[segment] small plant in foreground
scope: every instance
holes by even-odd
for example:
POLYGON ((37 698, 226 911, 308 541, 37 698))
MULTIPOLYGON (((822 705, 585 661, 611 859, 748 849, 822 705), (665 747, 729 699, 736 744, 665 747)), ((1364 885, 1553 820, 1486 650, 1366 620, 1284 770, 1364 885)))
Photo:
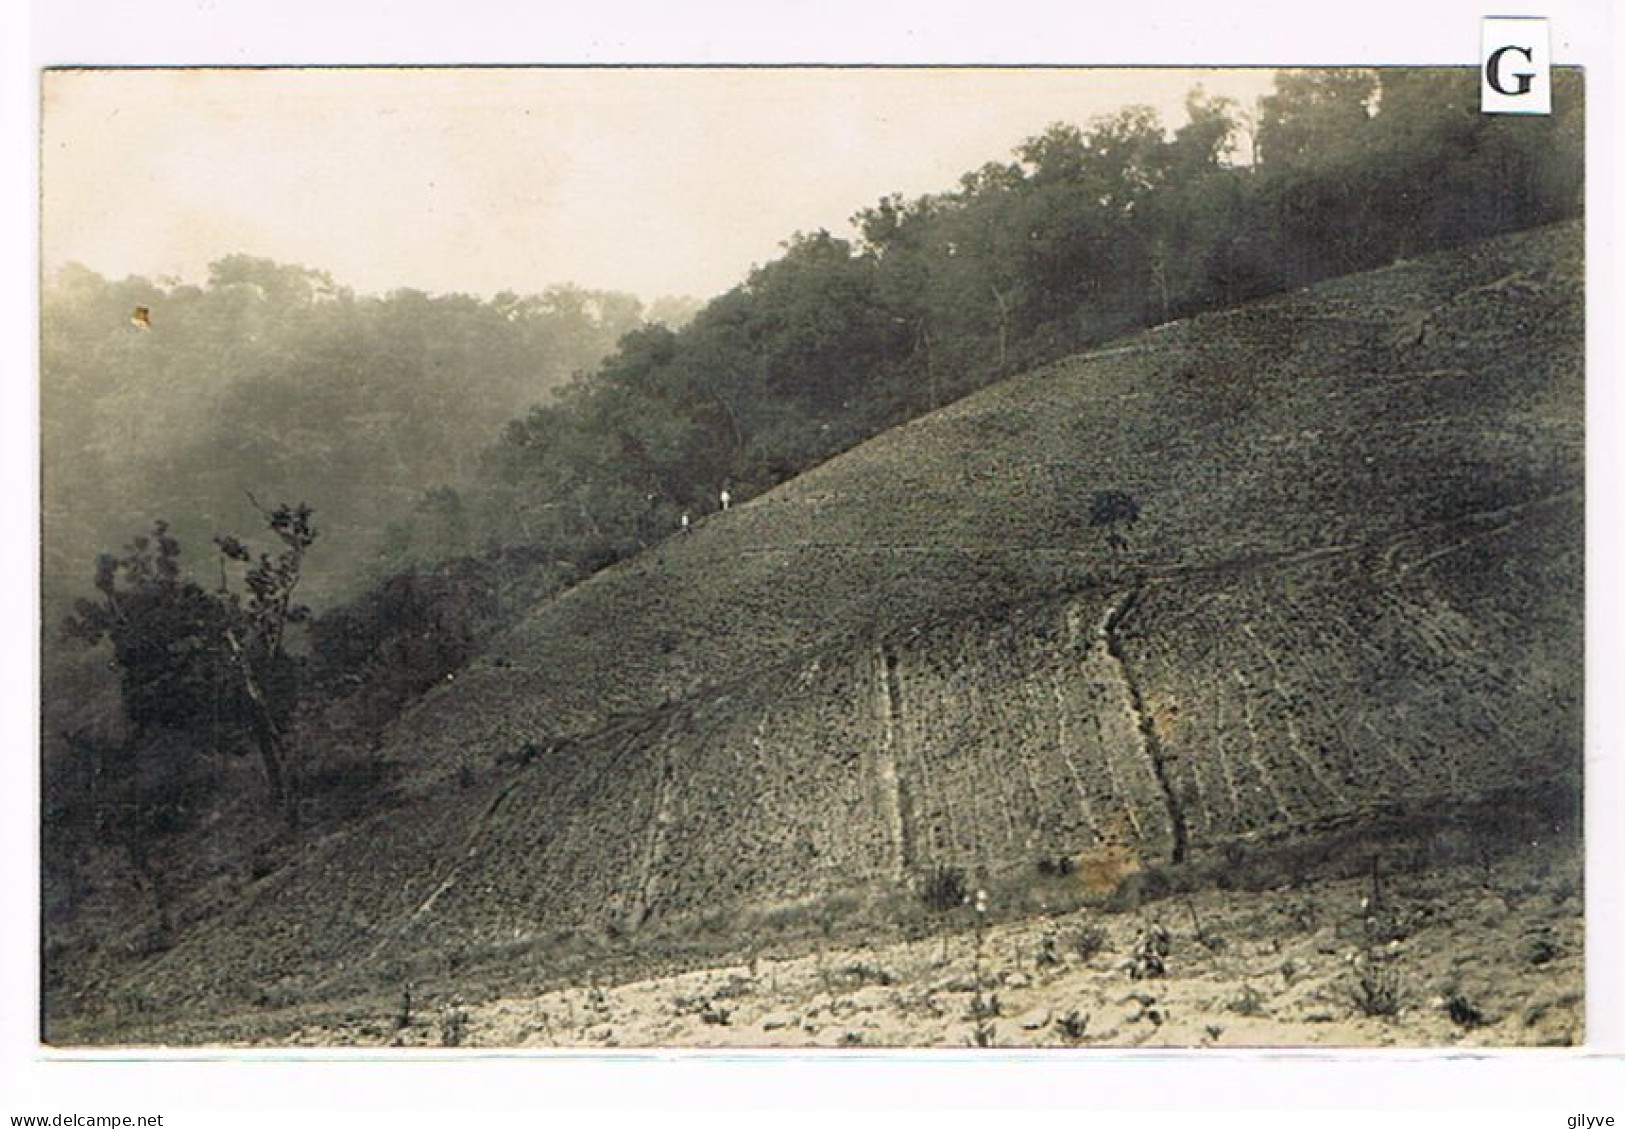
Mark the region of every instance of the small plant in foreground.
POLYGON ((1135 943, 1130 971, 1133 980, 1162 978, 1166 973, 1166 962, 1171 946, 1171 938, 1167 929, 1158 922, 1153 922, 1141 932, 1135 943))
POLYGON ((1417 911, 1409 911, 1399 906, 1385 904, 1379 907, 1368 910, 1364 920, 1366 939, 1369 945, 1388 944, 1406 941, 1415 933, 1422 923, 1423 914, 1417 911))
POLYGON ((1235 1014, 1246 1016, 1257 1016, 1264 1013, 1263 996, 1250 984, 1244 984, 1240 993, 1226 1004, 1227 1010, 1235 1014))
POLYGON ((1072 938, 1072 949, 1080 958, 1086 962, 1105 950, 1109 939, 1106 930, 1098 925, 1089 925, 1079 929, 1072 938))
POLYGON ((399 1031, 408 1028, 412 1022, 412 984, 408 981, 403 987, 400 1005, 395 1018, 395 1029, 399 1031))
POLYGON ((1053 967, 1063 963, 1057 948, 1057 939, 1053 933, 1047 932, 1040 939, 1038 950, 1035 957, 1035 965, 1040 968, 1053 967))
POLYGON ((1397 1015, 1400 1008, 1401 996, 1398 974, 1392 967, 1367 960, 1358 972, 1355 984, 1350 994, 1353 1004, 1361 1014, 1370 1017, 1391 1017, 1397 1015))
POLYGON ((1286 911, 1287 925, 1292 932, 1299 934, 1313 933, 1319 926, 1319 910, 1313 903, 1303 902, 1286 911))
POLYGON ((462 1045, 466 1036, 469 1019, 469 1015, 459 1002, 454 1001, 452 1005, 441 1014, 439 1026, 441 1045, 445 1047, 458 1047, 462 1045))
POLYGON ((725 983, 712 989, 711 995, 713 999, 737 999, 752 995, 756 990, 756 986, 753 980, 735 975, 729 976, 725 983))
POLYGON ((929 910, 936 912, 946 912, 964 904, 968 898, 965 872, 957 867, 938 865, 927 878, 921 890, 921 898, 929 910))
POLYGON ((1560 955, 1560 951, 1556 945, 1549 937, 1537 935, 1526 943, 1524 950, 1525 958, 1532 964, 1537 966, 1549 963, 1560 955))
POLYGON ((873 964, 862 962, 851 962, 837 970, 833 976, 835 982, 849 989, 858 989, 868 985, 891 986, 895 980, 892 972, 873 964))
POLYGON ((973 1031, 974 1046, 991 1047, 994 1031, 990 1018, 1000 1013, 997 994, 984 995, 984 967, 987 926, 988 901, 986 891, 978 888, 973 905, 975 919, 975 935, 973 996, 969 1016, 977 1022, 973 1031))
POLYGON ((1088 1025, 1092 1016, 1088 1014, 1083 1014, 1074 1009, 1056 1020, 1056 1028, 1065 1041, 1072 1044, 1081 1043, 1086 1038, 1088 1025))
POLYGON ((975 1020, 981 1020, 996 1017, 1001 1014, 1001 1005, 997 993, 991 993, 984 995, 978 993, 973 998, 968 1010, 969 1017, 975 1020))
POLYGON ((1452 994, 1446 1002, 1446 1011, 1452 1021, 1463 1028, 1471 1030, 1485 1025, 1486 1018, 1482 1011, 1465 996, 1458 992, 1452 994))

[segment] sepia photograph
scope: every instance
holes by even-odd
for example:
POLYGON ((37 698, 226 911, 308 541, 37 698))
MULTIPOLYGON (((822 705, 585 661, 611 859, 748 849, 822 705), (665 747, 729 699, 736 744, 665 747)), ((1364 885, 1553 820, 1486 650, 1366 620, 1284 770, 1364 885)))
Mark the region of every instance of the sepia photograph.
POLYGON ((701 1049, 1182 1049, 1567 1047, 1586 1044, 1586 74, 1554 66, 1548 113, 1487 113, 1471 66, 596 66, 50 67, 40 78, 39 1039, 50 1048, 701 1049))

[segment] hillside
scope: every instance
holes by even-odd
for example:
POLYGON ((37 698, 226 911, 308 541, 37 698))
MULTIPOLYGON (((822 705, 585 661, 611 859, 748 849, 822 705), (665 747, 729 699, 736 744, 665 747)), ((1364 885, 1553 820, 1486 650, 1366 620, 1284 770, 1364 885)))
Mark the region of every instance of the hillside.
POLYGON ((326 1012, 264 1013, 207 1028, 214 1039, 240 1045, 441 1047, 455 1045, 529 1048, 683 1046, 734 1048, 974 1047, 980 1037, 996 1047, 1307 1047, 1575 1045, 1584 1039, 1580 857, 1544 847, 1522 847, 1496 859, 1493 866, 1462 862, 1407 876, 1379 926, 1389 935, 1375 960, 1369 954, 1368 880, 1347 878, 1260 890, 1210 890, 1139 911, 1108 907, 1045 914, 1008 923, 931 937, 855 940, 806 955, 767 955, 633 982, 521 991, 486 1000, 424 999, 401 1027, 398 1000, 363 1001, 326 1012), (1136 980, 1132 974, 1134 940, 1157 911, 1171 938, 1165 977, 1136 980), (1363 983, 1392 985, 1394 1014, 1366 1014, 1357 1000, 1363 983))
POLYGON ((407 769, 409 802, 319 842, 115 984, 93 984, 49 1005, 86 1038, 105 1038, 125 1008, 312 1002, 410 979, 452 989, 474 968, 518 959, 540 980, 557 973, 549 938, 592 937, 605 965, 637 966, 687 921, 738 934, 742 918, 872 895, 902 900, 944 866, 992 883, 1062 868, 1082 895, 1107 895, 1138 871, 1489 799, 1509 807, 1577 789, 1580 777, 1583 433, 1582 230, 1572 223, 1477 245, 1154 330, 1002 383, 869 442, 554 599, 395 723, 383 753, 407 769), (1138 521, 1091 522, 1109 491, 1132 497, 1138 521))

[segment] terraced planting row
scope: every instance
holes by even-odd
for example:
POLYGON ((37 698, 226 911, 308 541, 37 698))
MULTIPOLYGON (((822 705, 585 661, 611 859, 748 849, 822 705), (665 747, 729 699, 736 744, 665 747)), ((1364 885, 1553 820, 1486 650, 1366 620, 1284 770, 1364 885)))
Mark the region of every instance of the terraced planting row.
POLYGON ((1350 556, 1209 585, 1184 582, 1153 590, 1127 628, 1129 653, 1152 692, 1159 732, 1172 769, 1172 785, 1197 846, 1319 824, 1391 806, 1535 779, 1557 779, 1577 774, 1580 713, 1568 662, 1541 660, 1556 639, 1579 637, 1580 592, 1574 582, 1535 593, 1512 586, 1497 616, 1482 608, 1465 614, 1454 581, 1469 569, 1400 579, 1372 572, 1373 556, 1350 556))
MULTIPOLYGON (((517 890, 535 889, 542 874, 562 875, 535 906, 538 919, 587 914, 607 905, 628 922, 774 895, 787 898, 829 893, 855 880, 915 883, 940 864, 991 873, 1120 843, 1153 860, 1167 857, 1173 818, 1131 711, 1125 677, 1136 678, 1169 769, 1169 784, 1195 847, 1326 824, 1359 813, 1502 782, 1570 755, 1553 744, 1575 720, 1526 703, 1529 646, 1513 605, 1535 597, 1522 587, 1507 592, 1501 616, 1459 610, 1453 588, 1476 583, 1461 566, 1437 578, 1408 566, 1409 556, 1442 570, 1448 529, 1399 553, 1348 553, 1272 570, 1154 582, 1121 627, 1127 672, 1104 647, 1102 596, 1049 600, 828 655, 690 711, 685 708, 635 740, 637 749, 597 796, 573 798, 555 840, 591 867, 544 851, 510 873, 517 890)), ((554 818, 516 804, 507 813, 520 827, 554 818)), ((493 858, 527 858, 522 843, 498 841, 493 858)), ((1544 593, 1554 608, 1577 597, 1573 588, 1544 593)))
MULTIPOLYGON (((464 887, 511 886, 515 905, 531 890, 536 920, 608 915, 635 926, 647 915, 703 911, 761 897, 786 899, 828 893, 868 881, 916 884, 941 864, 982 872, 1021 867, 1112 843, 1155 854, 1168 836, 1166 809, 1134 733, 1119 676, 1092 633, 1068 640, 1068 607, 1051 603, 998 621, 948 627, 829 656, 769 679, 761 705, 742 694, 675 711, 637 739, 637 752, 605 776, 602 789, 581 789, 546 773, 547 787, 571 794, 563 806, 533 807, 525 800, 544 778, 520 786, 502 809, 502 826, 480 853, 501 862, 500 873, 470 879, 464 887)), ((449 896, 445 911, 463 913, 449 896)))

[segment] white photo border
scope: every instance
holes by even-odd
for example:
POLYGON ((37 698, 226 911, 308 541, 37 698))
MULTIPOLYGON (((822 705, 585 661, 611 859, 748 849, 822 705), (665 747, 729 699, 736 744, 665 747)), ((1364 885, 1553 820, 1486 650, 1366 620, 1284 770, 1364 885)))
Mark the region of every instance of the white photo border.
POLYGON ((295 1110, 339 1111, 360 1124, 457 1124, 439 1111, 611 1106, 716 1111, 754 1106, 825 1110, 859 1108, 1157 1108, 1189 1111, 1337 1109, 1484 1110, 1487 1122, 1561 1126, 1561 1118, 1520 1116, 1528 1108, 1625 1114, 1618 1074, 1625 1042, 1625 909, 1621 687, 1625 685, 1625 598, 1620 591, 1625 399, 1619 384, 1617 254, 1620 31, 1606 0, 1487 6, 1452 1, 1372 0, 1337 7, 1273 2, 1242 5, 1153 0, 1097 8, 1077 0, 774 3, 710 0, 583 3, 173 0, 33 0, 4 7, 4 116, 5 286, 0 460, 14 545, 0 585, 5 741, 0 758, 0 870, 8 928, 0 938, 0 1115, 77 1110, 176 1111, 175 1126, 227 1123, 183 1118, 181 1110, 231 1110, 242 1125, 295 1110), (651 1055, 468 1056, 452 1064, 354 1054, 57 1054, 38 1044, 37 585, 38 581, 37 204, 39 73, 42 67, 132 65, 785 63, 1230 66, 1477 64, 1480 18, 1490 15, 1548 16, 1554 63, 1587 69, 1587 819, 1588 1045, 1570 1052, 1104 1053, 1073 1055, 890 1053, 841 1058, 665 1052, 651 1055), (408 1112, 374 1122, 366 1115, 389 1108, 408 1112))

